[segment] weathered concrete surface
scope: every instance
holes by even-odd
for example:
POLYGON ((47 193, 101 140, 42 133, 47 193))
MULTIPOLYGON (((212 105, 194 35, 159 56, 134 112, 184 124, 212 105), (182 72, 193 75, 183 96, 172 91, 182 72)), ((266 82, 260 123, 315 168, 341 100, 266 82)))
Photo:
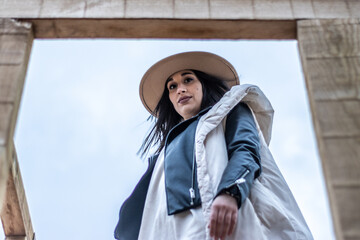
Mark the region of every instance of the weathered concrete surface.
POLYGON ((0 18, 146 18, 187 19, 220 19, 277 20, 290 20, 312 18, 349 18, 360 17, 360 2, 356 0, 246 0, 142 0, 20 0, 14 1, 4 0, 0 0, 0 18))
MULTIPOLYGON (((32 35, 29 24, 22 24, 6 19, 0 19, 0 203, 2 203, 5 195, 6 184, 8 177, 8 172, 9 166, 7 158, 8 154, 8 144, 9 140, 12 140, 17 115, 17 111, 20 99, 25 73, 27 67, 27 59, 24 63, 25 58, 28 59, 30 52, 29 41, 32 41, 32 35)), ((0 209, 1 211, 2 204, 0 204, 0 209)))
POLYGON ((360 17, 360 1, 354 0, 240 0, 109 0, 22 0, 14 1, 0 0, 0 18, 12 18, 32 22, 35 30, 35 38, 87 38, 91 37, 108 38, 190 38, 243 39, 296 39, 296 20, 330 18, 353 18, 360 17))
POLYGON ((305 75, 315 131, 331 206, 337 239, 360 239, 360 146, 360 19, 355 19, 333 20, 306 20, 298 22, 298 38, 301 58, 305 75))
POLYGON ((6 196, 3 207, 0 213, 4 231, 6 238, 5 240, 12 239, 23 236, 30 240, 34 240, 34 233, 31 220, 28 206, 19 166, 15 148, 12 141, 9 148, 11 154, 10 171, 7 182, 6 196))
POLYGON ((32 240, 32 228, 24 190, 13 144, 13 139, 17 116, 29 58, 33 39, 31 24, 27 23, 20 23, 16 21, 8 19, 0 19, 0 214, 6 236, 28 236, 32 240))

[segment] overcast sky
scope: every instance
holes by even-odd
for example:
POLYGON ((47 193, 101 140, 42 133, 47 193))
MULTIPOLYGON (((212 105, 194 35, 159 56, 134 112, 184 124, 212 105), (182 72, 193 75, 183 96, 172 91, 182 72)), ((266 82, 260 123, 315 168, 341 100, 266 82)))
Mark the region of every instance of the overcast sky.
POLYGON ((138 94, 138 87, 141 77, 152 64, 164 57, 184 51, 209 51, 224 57, 234 65, 240 76, 241 83, 249 83, 258 85, 269 99, 275 111, 272 139, 270 148, 277 163, 295 196, 315 239, 324 240, 334 239, 328 204, 320 162, 315 141, 307 97, 298 54, 296 41, 176 41, 154 40, 35 40, 33 47, 19 114, 15 138, 17 151, 34 229, 38 240, 83 239, 92 240, 113 239, 113 231, 118 219, 118 212, 122 203, 128 196, 146 168, 147 162, 139 158, 136 153, 150 125, 146 120, 150 114, 142 107, 138 94))

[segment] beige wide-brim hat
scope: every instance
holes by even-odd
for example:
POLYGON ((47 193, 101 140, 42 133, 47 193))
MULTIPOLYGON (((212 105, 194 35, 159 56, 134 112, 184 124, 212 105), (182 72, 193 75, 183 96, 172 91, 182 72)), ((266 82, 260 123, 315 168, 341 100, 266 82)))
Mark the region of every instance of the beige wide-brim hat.
POLYGON ((184 52, 167 57, 159 61, 149 68, 142 78, 139 91, 141 100, 146 109, 153 115, 156 117, 154 111, 164 91, 166 80, 173 74, 182 70, 197 70, 214 76, 226 82, 229 87, 230 88, 235 85, 239 84, 239 80, 238 75, 234 67, 225 59, 217 55, 207 52, 184 52))

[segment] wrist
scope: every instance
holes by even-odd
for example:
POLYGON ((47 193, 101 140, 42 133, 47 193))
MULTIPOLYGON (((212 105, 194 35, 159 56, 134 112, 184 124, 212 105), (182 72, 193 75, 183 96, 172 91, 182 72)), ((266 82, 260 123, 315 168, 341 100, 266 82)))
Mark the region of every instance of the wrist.
POLYGON ((240 208, 241 202, 241 195, 237 187, 235 186, 222 190, 220 194, 224 194, 232 197, 236 200, 238 207, 239 208, 240 208))

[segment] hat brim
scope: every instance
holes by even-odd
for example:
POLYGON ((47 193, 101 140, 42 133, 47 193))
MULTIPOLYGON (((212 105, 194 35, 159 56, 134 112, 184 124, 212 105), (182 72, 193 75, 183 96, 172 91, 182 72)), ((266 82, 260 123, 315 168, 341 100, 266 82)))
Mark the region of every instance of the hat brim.
POLYGON ((141 80, 139 92, 142 103, 149 112, 156 117, 154 111, 164 91, 166 80, 173 74, 179 71, 188 69, 197 70, 214 76, 226 82, 229 87, 230 88, 235 85, 239 84, 239 80, 238 75, 234 67, 225 59, 217 55, 207 52, 184 52, 167 57, 159 61, 149 68, 141 80))

